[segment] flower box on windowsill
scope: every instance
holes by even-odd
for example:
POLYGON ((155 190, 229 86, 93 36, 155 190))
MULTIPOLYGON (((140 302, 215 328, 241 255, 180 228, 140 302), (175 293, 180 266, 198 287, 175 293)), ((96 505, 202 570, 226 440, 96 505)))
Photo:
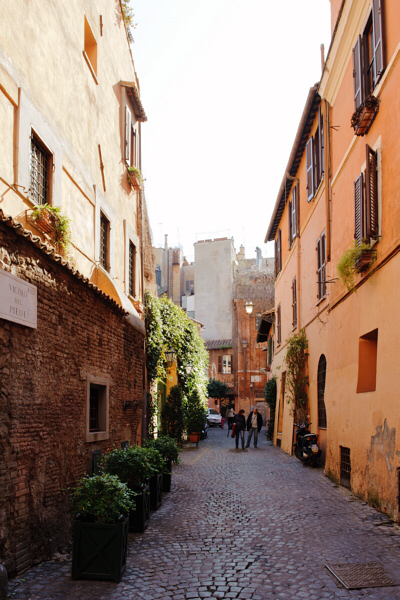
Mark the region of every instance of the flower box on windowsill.
POLYGON ((35 219, 34 222, 37 227, 44 232, 50 235, 54 233, 56 217, 54 214, 46 210, 40 212, 40 216, 35 219))
POLYGON ((357 259, 354 266, 356 273, 362 273, 366 271, 374 261, 376 256, 376 251, 372 249, 364 250, 357 259))
POLYGON ((136 190, 140 190, 141 188, 142 182, 142 178, 140 170, 133 167, 128 167, 127 174, 128 180, 131 186, 136 190))
POLYGON ((351 124, 354 130, 356 136, 364 136, 368 131, 372 124, 379 109, 379 102, 377 98, 373 96, 369 96, 358 108, 352 115, 351 124))

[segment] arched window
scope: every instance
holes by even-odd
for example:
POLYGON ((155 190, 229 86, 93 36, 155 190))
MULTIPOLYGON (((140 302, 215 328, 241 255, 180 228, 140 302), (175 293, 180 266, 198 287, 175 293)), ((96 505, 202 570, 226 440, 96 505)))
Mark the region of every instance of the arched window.
POLYGON ((319 360, 318 367, 317 383, 318 395, 318 424, 319 428, 327 428, 327 423, 326 410, 324 398, 326 375, 326 357, 322 354, 319 360))

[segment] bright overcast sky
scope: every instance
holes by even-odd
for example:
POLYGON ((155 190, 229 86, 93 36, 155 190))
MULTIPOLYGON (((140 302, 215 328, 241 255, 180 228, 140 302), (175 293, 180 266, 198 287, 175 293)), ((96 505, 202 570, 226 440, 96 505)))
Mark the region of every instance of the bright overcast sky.
POLYGON ((140 82, 142 102, 148 118, 142 129, 142 168, 146 183, 146 195, 154 246, 162 246, 167 233, 170 247, 181 244, 189 261, 194 259, 193 244, 198 240, 227 236, 234 238, 236 250, 243 243, 248 257, 254 257, 256 246, 262 247, 264 257, 272 251, 263 242, 309 89, 321 78, 321 43, 325 43, 325 55, 330 43, 330 1, 323 0, 130 0, 138 27, 133 32, 132 52, 140 82))

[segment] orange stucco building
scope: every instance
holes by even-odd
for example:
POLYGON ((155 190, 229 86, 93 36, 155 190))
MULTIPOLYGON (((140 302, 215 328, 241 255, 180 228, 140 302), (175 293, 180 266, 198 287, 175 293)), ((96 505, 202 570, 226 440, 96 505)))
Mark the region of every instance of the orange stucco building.
POLYGON ((400 288, 400 204, 398 200, 400 139, 399 93, 400 85, 400 4, 390 0, 332 0, 332 39, 320 82, 310 90, 265 240, 275 241, 276 257, 275 314, 275 353, 272 368, 279 386, 274 441, 291 454, 294 435, 294 417, 285 388, 285 355, 287 338, 304 328, 308 341, 308 414, 314 430, 319 434, 327 474, 393 518, 399 520, 400 472, 400 411, 397 388, 400 325, 395 316, 400 288), (353 265, 354 284, 346 286, 338 275, 338 264, 346 251, 361 245, 364 250, 353 265))

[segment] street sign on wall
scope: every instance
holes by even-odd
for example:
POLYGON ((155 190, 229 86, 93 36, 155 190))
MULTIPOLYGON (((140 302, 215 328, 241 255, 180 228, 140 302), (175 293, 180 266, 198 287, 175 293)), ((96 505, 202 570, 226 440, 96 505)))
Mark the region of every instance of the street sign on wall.
POLYGON ((37 287, 1 269, 0 270, 0 318, 27 326, 33 328, 37 328, 37 287))

